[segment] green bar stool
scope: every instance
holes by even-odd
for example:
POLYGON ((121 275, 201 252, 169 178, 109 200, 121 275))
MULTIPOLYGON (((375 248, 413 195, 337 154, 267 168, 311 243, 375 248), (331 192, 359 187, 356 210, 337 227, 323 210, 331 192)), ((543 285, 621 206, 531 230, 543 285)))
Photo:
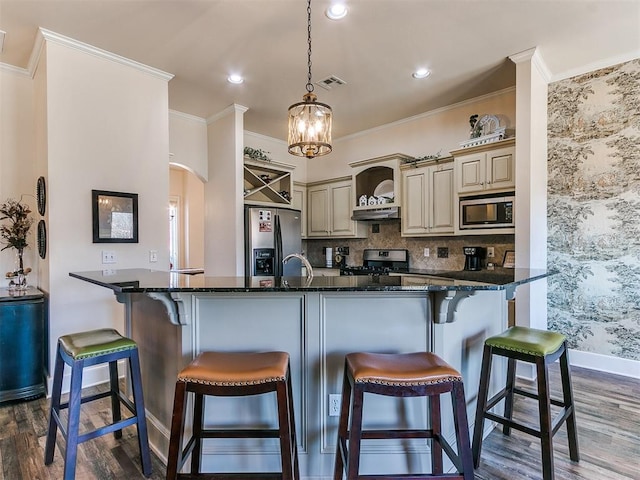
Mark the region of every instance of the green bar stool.
POLYGON ((114 329, 101 329, 62 336, 58 341, 53 382, 49 420, 45 451, 45 465, 52 464, 58 427, 66 441, 64 475, 64 480, 71 480, 75 478, 77 447, 81 443, 112 432, 117 439, 122 437, 122 429, 137 423, 139 445, 143 474, 148 478, 152 472, 150 455, 137 344, 131 339, 122 336, 114 329), (111 396, 113 423, 83 434, 79 434, 81 404, 111 396), (109 391, 82 398, 83 368, 109 362, 110 384, 109 391), (117 362, 121 359, 128 359, 132 385, 133 403, 120 391, 118 379, 117 362), (71 366, 71 382, 68 402, 61 403, 61 391, 65 364, 71 366), (122 420, 120 402, 134 415, 122 420), (68 420, 66 424, 61 420, 60 411, 68 407, 68 420))
POLYGON ((543 480, 554 480, 553 436, 566 421, 570 457, 572 461, 579 462, 579 454, 573 397, 566 339, 563 335, 553 332, 523 327, 515 326, 498 335, 486 339, 484 347, 472 450, 475 468, 479 466, 484 424, 484 420, 488 419, 503 425, 503 434, 509 435, 512 428, 534 436, 541 439, 543 480), (538 400, 539 412, 539 428, 517 422, 512 419, 514 393, 538 400), (487 401, 493 355, 498 355, 508 358, 506 387, 487 401), (536 364, 538 394, 515 387, 516 360, 536 364), (548 366, 560 358, 560 367, 563 395, 563 401, 550 397, 548 366), (501 399, 505 399, 504 415, 500 416, 490 411, 501 399), (556 417, 552 418, 551 405, 562 407, 556 417))

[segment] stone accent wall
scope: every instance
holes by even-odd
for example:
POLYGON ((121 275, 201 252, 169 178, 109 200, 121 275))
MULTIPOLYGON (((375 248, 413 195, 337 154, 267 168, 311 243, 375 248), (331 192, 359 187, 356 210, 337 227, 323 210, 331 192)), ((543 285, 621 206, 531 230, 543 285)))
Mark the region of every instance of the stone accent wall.
POLYGON ((573 349, 636 360, 640 360, 640 58, 632 61, 553 83, 549 86, 548 99, 548 257, 549 267, 560 270, 560 274, 549 278, 548 328, 566 334, 573 349))

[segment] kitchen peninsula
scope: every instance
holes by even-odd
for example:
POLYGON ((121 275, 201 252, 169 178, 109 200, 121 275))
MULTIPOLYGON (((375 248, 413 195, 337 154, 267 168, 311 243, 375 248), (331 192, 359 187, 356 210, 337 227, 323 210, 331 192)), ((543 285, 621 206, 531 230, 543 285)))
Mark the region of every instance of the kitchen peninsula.
MULTIPOLYGON (((441 272, 408 276, 281 277, 213 277, 137 269, 104 273, 100 271, 71 273, 71 276, 112 290, 126 310, 126 334, 137 341, 140 349, 144 390, 152 446, 162 458, 166 457, 176 374, 184 366, 203 350, 282 350, 290 353, 301 473, 304 479, 330 478, 332 474, 338 418, 331 409, 330 395, 340 394, 344 354, 355 351, 391 352, 434 351, 464 375, 469 418, 473 418, 484 338, 504 330, 507 322, 507 299, 512 298, 518 285, 545 278, 548 272, 517 269, 491 279, 494 283, 454 279, 441 272)), ((203 469, 224 467, 230 471, 242 471, 250 456, 252 464, 275 469, 279 466, 278 445, 267 438, 264 443, 215 440, 204 445, 203 469)), ((416 440, 407 443, 377 442, 375 446, 363 444, 363 469, 405 472, 429 468, 428 443, 416 440)), ((213 399, 206 413, 206 425, 257 426, 267 417, 276 423, 275 400, 268 396, 232 400, 213 399)), ((402 424, 416 429, 428 419, 425 399, 368 398, 366 425, 402 424)), ((443 403, 443 430, 450 442, 453 438, 449 403, 443 403)), ((504 365, 496 361, 492 378, 494 392, 504 375, 504 365)))

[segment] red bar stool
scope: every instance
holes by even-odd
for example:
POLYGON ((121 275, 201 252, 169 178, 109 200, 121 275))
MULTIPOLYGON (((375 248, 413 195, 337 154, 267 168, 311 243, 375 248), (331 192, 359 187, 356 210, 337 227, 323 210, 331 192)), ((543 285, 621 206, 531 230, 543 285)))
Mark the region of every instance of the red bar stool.
POLYGON ((77 448, 79 444, 100 436, 113 432, 116 439, 121 438, 123 428, 136 424, 138 431, 138 438, 143 474, 148 478, 152 472, 150 455, 137 344, 131 339, 121 336, 115 329, 102 329, 61 336, 58 341, 54 374, 47 436, 45 450, 45 466, 53 462, 58 427, 66 441, 64 479, 71 480, 75 478, 77 448), (87 433, 79 434, 81 404, 111 396, 113 423, 87 433), (82 384, 83 368, 109 362, 110 384, 109 391, 82 398, 82 384), (133 403, 119 390, 117 360, 128 359, 132 385, 133 403), (65 364, 71 366, 71 379, 69 401, 61 404, 61 391, 65 364), (120 402, 134 415, 122 420, 120 402), (61 419, 60 411, 68 407, 68 420, 65 426, 61 419))
POLYGON ((289 361, 289 354, 282 352, 203 352, 179 373, 176 385, 167 466, 166 480, 203 478, 216 479, 244 478, 295 480, 300 479, 289 361), (280 438, 281 472, 240 473, 201 473, 202 440, 208 438, 280 438), (246 396, 263 394, 269 392, 276 392, 279 429, 204 429, 204 396, 246 396), (183 435, 185 424, 187 391, 195 394, 192 435, 183 450, 183 435), (191 473, 178 473, 191 454, 191 473))
POLYGON ((553 436, 566 421, 570 459, 579 462, 579 454, 574 405, 567 349, 566 338, 559 333, 523 327, 515 326, 498 335, 486 339, 484 347, 473 442, 473 450, 474 466, 479 467, 485 418, 503 425, 503 434, 509 435, 512 428, 534 436, 541 440, 543 480, 554 480, 553 436), (514 393, 538 400, 539 416, 539 429, 512 420, 514 393), (493 354, 508 358, 506 387, 488 400, 491 366, 493 354), (538 394, 515 387, 516 360, 536 364, 538 394), (560 359, 560 367, 563 395, 563 401, 551 398, 549 389, 548 366, 560 359), (501 399, 505 399, 504 415, 500 416, 490 411, 501 399), (551 404, 562 408, 555 418, 552 417, 551 404))
POLYGON ((373 478, 377 480, 406 479, 447 479, 470 480, 474 478, 463 384, 461 374, 433 353, 425 352, 400 354, 352 353, 346 356, 334 476, 334 480, 341 480, 345 471, 347 480, 353 480, 373 478), (432 474, 359 475, 361 439, 410 439, 431 438, 431 452, 432 474), (429 429, 376 430, 371 429, 363 430, 362 425, 364 392, 395 397, 429 397, 431 424, 429 429), (440 395, 451 392, 456 433, 457 454, 441 434, 440 395), (459 474, 443 474, 443 450, 455 465, 459 474), (349 418, 352 426, 349 431, 349 418))

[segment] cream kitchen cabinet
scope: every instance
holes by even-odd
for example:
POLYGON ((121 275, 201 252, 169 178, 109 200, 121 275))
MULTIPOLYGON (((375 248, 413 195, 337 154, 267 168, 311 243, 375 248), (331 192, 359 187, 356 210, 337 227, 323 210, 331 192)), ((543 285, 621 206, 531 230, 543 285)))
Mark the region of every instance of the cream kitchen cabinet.
POLYGON ((515 186, 515 138, 476 147, 471 147, 451 152, 455 159, 456 185, 457 193, 462 196, 514 190, 515 186))
POLYGON ((307 189, 306 185, 300 184, 294 181, 293 190, 293 194, 291 200, 291 205, 296 209, 301 211, 301 236, 303 239, 307 237, 307 189))
POLYGON ((417 236, 450 235, 454 233, 454 166, 452 157, 440 160, 436 163, 431 161, 409 167, 403 167, 401 172, 403 196, 401 214, 401 236, 417 236))
POLYGON ((308 202, 307 209, 307 238, 346 238, 351 237, 366 238, 367 226, 352 220, 352 182, 350 177, 327 182, 308 184, 307 189, 307 198, 308 202))

